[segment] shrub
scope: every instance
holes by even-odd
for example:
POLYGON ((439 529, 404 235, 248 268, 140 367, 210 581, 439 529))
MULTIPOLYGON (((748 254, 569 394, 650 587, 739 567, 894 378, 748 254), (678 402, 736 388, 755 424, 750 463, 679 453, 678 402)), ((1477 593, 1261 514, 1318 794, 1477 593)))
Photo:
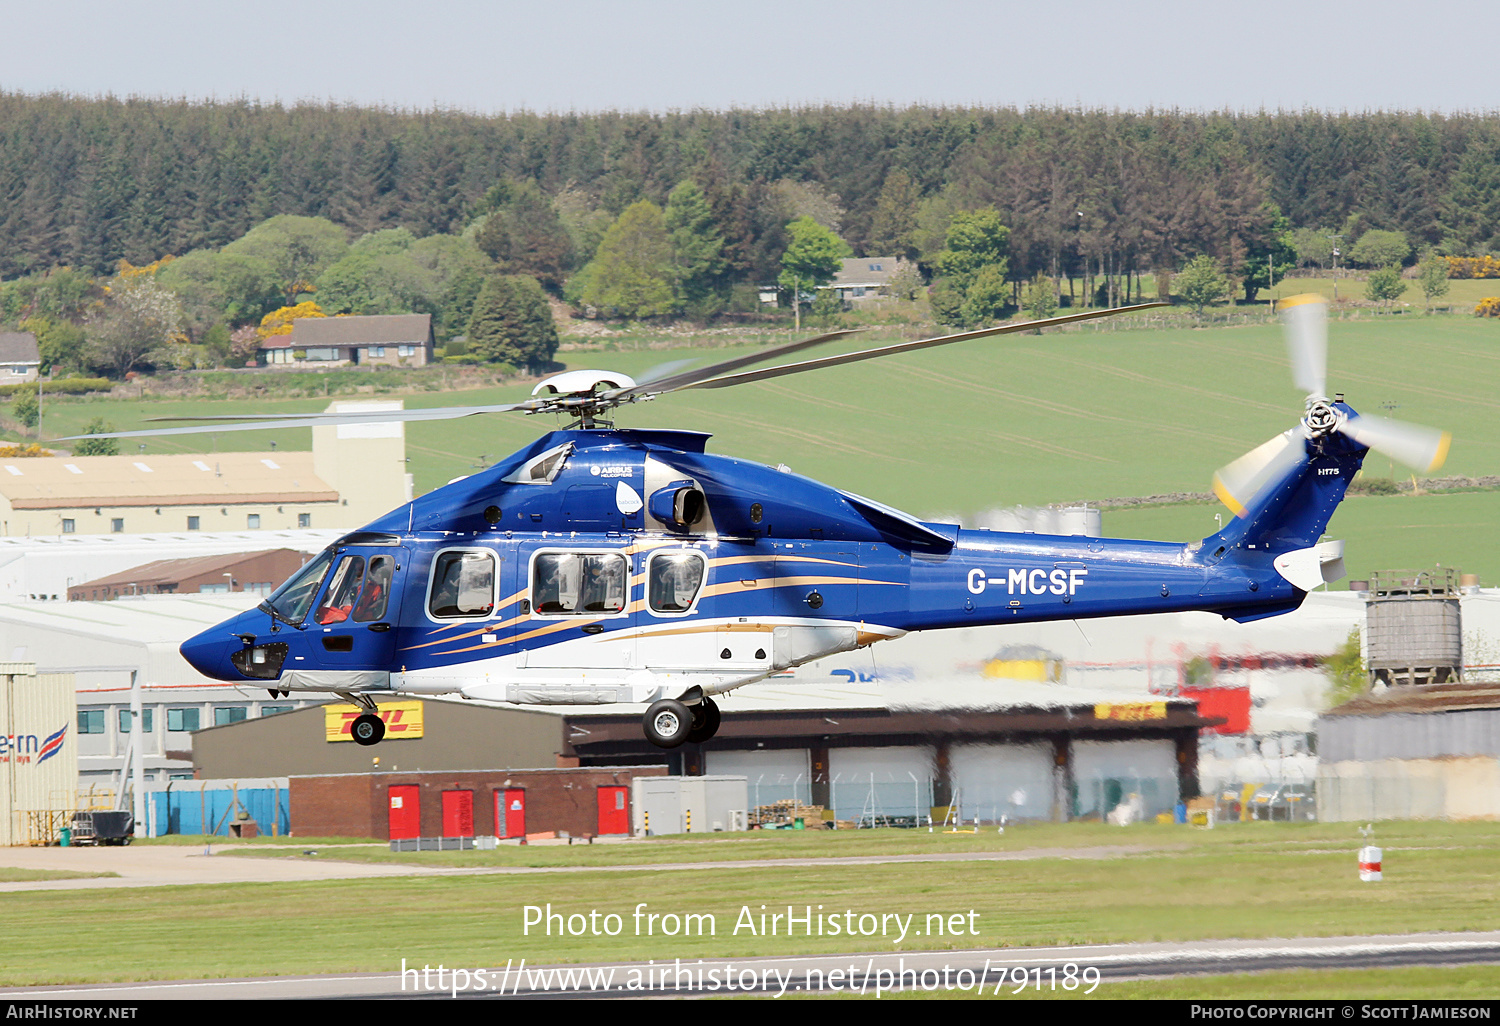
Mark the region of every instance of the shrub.
POLYGON ((1500 317, 1500 297, 1484 297, 1474 309, 1474 315, 1481 317, 1500 317))
POLYGON ((1500 261, 1490 254, 1478 257, 1464 257, 1450 256, 1445 258, 1448 264, 1450 278, 1461 279, 1500 278, 1500 261))

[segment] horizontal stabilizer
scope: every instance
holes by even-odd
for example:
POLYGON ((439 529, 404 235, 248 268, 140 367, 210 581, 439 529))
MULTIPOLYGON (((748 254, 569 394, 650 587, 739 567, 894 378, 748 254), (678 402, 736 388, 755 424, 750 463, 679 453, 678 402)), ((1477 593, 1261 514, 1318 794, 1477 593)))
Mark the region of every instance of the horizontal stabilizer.
POLYGON ((1281 576, 1300 590, 1308 593, 1321 585, 1342 579, 1345 575, 1343 556, 1344 541, 1326 541, 1312 547, 1285 552, 1275 558, 1274 567, 1281 576))

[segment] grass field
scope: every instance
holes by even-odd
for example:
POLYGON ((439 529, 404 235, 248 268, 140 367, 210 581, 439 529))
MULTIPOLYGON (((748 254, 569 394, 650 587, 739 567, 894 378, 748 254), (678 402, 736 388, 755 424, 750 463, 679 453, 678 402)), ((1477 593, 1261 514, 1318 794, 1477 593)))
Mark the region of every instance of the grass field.
MULTIPOLYGON (((1111 330, 1108 323, 1041 336, 1004 336, 730 389, 687 391, 618 412, 621 427, 674 427, 711 432, 710 451, 775 464, 929 518, 954 520, 999 507, 1208 490, 1214 470, 1294 423, 1302 400, 1290 383, 1280 329, 1273 324, 1210 328, 1111 330)), ((1444 475, 1500 475, 1500 324, 1471 318, 1408 315, 1337 321, 1330 326, 1330 390, 1344 390, 1354 408, 1450 429, 1455 437, 1444 475)), ((1500 492, 1352 498, 1335 515, 1329 535, 1346 539, 1349 576, 1360 579, 1376 568, 1453 565, 1500 585, 1500 551, 1492 542, 1491 527, 1500 522, 1500 492)), ((561 422, 553 417, 498 416, 408 425, 409 466, 420 494, 511 453, 561 422)), ((48 435, 72 434, 100 415, 123 429, 141 427, 146 417, 323 409, 325 400, 96 400, 53 403, 47 414, 48 435)), ((564 353, 570 366, 610 367, 638 375, 669 360, 717 360, 745 350, 713 346, 719 335, 678 337, 645 333, 612 339, 609 350, 564 353)), ((1190 541, 1214 531, 1215 504, 1107 511, 1104 531, 1111 536, 1190 541)), ((154 438, 144 444, 146 453, 310 447, 309 430, 154 438)), ((527 385, 406 396, 409 407, 509 402, 526 397, 527 385)), ((1408 472, 1376 454, 1366 461, 1370 475, 1405 477, 1408 472)), ((843 345, 849 350, 898 338, 887 328, 843 345)))
MULTIPOLYGON (((1390 823, 1377 828, 1385 853, 1385 881, 1377 886, 1358 882, 1354 854, 1360 842, 1353 825, 1228 824, 1209 832, 1153 824, 1122 829, 1086 824, 1014 828, 1005 835, 950 836, 898 831, 781 833, 742 842, 721 836, 585 848, 533 848, 523 854, 556 865, 593 858, 705 863, 688 871, 632 870, 305 883, 139 888, 109 891, 107 930, 68 925, 97 921, 101 895, 85 891, 13 893, 5 898, 9 930, 29 939, 0 962, 0 985, 394 970, 401 961, 481 968, 525 957, 529 964, 660 959, 1147 941, 1488 930, 1498 926, 1492 872, 1500 851, 1500 824, 1390 823), (974 912, 977 935, 908 937, 902 945, 878 938, 755 936, 732 930, 743 908, 788 906, 917 916, 974 912), (714 915, 713 936, 564 937, 523 933, 523 907, 551 903, 555 911, 619 913, 627 924, 640 901, 651 911, 714 915), (998 862, 849 865, 829 862, 770 868, 735 865, 749 853, 812 857, 963 849, 1074 849, 1074 856, 998 862)), ((1493 997, 1494 971, 1476 970, 1452 977, 1418 974, 1386 992, 1410 997, 1406 988, 1487 987, 1493 997)), ((497 853, 433 853, 438 864, 493 865, 519 848, 497 853)), ((1191 980, 1172 996, 1205 996, 1216 991, 1191 980)), ((1309 986, 1326 986, 1337 974, 1309 974, 1309 986)), ((1347 984, 1375 986, 1380 975, 1347 984)))
MULTIPOLYGON (((1042 336, 1006 336, 723 390, 688 391, 620 411, 617 422, 624 427, 675 427, 714 433, 713 450, 791 469, 924 515, 971 513, 991 507, 1207 489, 1213 470, 1296 422, 1302 400, 1290 383, 1279 328, 1271 324, 1199 330, 1076 330, 1042 336)), ((1464 318, 1391 318, 1336 323, 1331 328, 1330 388, 1345 391, 1354 407, 1377 412, 1389 404, 1399 418, 1448 427, 1456 436, 1446 472, 1473 475, 1500 473, 1500 325, 1464 318)), ((557 424, 551 417, 493 416, 408 426, 411 467, 420 493, 514 450, 557 424)), ((69 434, 101 415, 121 429, 140 427, 145 417, 322 409, 326 402, 111 400, 55 403, 48 411, 48 435, 69 434)), ((214 448, 307 448, 308 430, 149 439, 145 452, 210 451, 214 448)), ((739 349, 665 349, 565 354, 571 366, 606 366, 636 374, 674 358, 720 359, 739 349)), ((516 385, 446 394, 422 393, 407 397, 410 407, 515 401, 530 389, 516 385)), ((879 342, 877 333, 845 348, 879 342)))
MULTIPOLYGON (((1478 491, 1426 495, 1352 496, 1341 505, 1329 525, 1328 537, 1346 541, 1345 558, 1348 580, 1368 579, 1372 570, 1432 567, 1436 563, 1479 575, 1483 586, 1500 586, 1500 546, 1495 545, 1495 531, 1500 522, 1500 491, 1478 491)), ((1205 503, 1104 510, 1102 521, 1106 536, 1184 541, 1203 537, 1218 529, 1213 515, 1229 516, 1219 503, 1205 503)), ((1331 587, 1346 588, 1347 582, 1338 582, 1331 587)))
POLYGON ((9 867, 0 867, 0 883, 9 883, 109 877, 117 877, 118 873, 108 872, 88 872, 61 870, 40 870, 9 867))

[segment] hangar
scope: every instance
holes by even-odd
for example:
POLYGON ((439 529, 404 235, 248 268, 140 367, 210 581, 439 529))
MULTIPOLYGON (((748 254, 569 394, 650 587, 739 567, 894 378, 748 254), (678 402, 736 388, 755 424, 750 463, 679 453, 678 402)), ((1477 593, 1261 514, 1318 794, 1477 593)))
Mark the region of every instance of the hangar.
POLYGON ((397 702, 382 710, 388 721, 387 741, 369 749, 349 743, 346 725, 354 707, 331 705, 201 730, 193 740, 195 772, 206 778, 477 771, 503 767, 600 769, 655 766, 676 775, 746 776, 752 808, 786 800, 833 809, 838 820, 916 821, 936 806, 957 805, 964 818, 985 821, 1100 817, 1134 794, 1146 815, 1169 811, 1180 798, 1195 797, 1198 732, 1217 721, 1203 719, 1187 699, 1141 701, 1110 692, 1010 680, 998 691, 994 682, 934 678, 890 688, 847 685, 837 676, 832 684, 767 683, 723 698, 724 723, 714 740, 665 753, 640 736, 638 709, 613 707, 516 707, 454 701, 397 702), (400 706, 415 706, 421 730, 405 737, 388 724, 400 706))

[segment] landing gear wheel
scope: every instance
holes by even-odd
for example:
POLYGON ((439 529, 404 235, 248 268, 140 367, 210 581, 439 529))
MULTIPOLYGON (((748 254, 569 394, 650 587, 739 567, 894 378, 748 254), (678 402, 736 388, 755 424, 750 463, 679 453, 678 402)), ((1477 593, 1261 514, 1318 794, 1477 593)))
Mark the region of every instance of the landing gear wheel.
POLYGON ((684 704, 672 699, 663 699, 650 706, 643 719, 643 727, 646 738, 656 746, 669 749, 678 747, 686 740, 693 726, 693 715, 684 704))
POLYGON ((720 710, 712 699, 705 697, 693 711, 694 715, 693 724, 687 735, 686 740, 691 743, 700 744, 712 738, 716 734, 721 722, 720 710))
POLYGON ((376 744, 383 739, 385 732, 385 725, 379 716, 367 713, 356 718, 351 725, 351 736, 359 744, 363 746, 370 746, 376 744))

